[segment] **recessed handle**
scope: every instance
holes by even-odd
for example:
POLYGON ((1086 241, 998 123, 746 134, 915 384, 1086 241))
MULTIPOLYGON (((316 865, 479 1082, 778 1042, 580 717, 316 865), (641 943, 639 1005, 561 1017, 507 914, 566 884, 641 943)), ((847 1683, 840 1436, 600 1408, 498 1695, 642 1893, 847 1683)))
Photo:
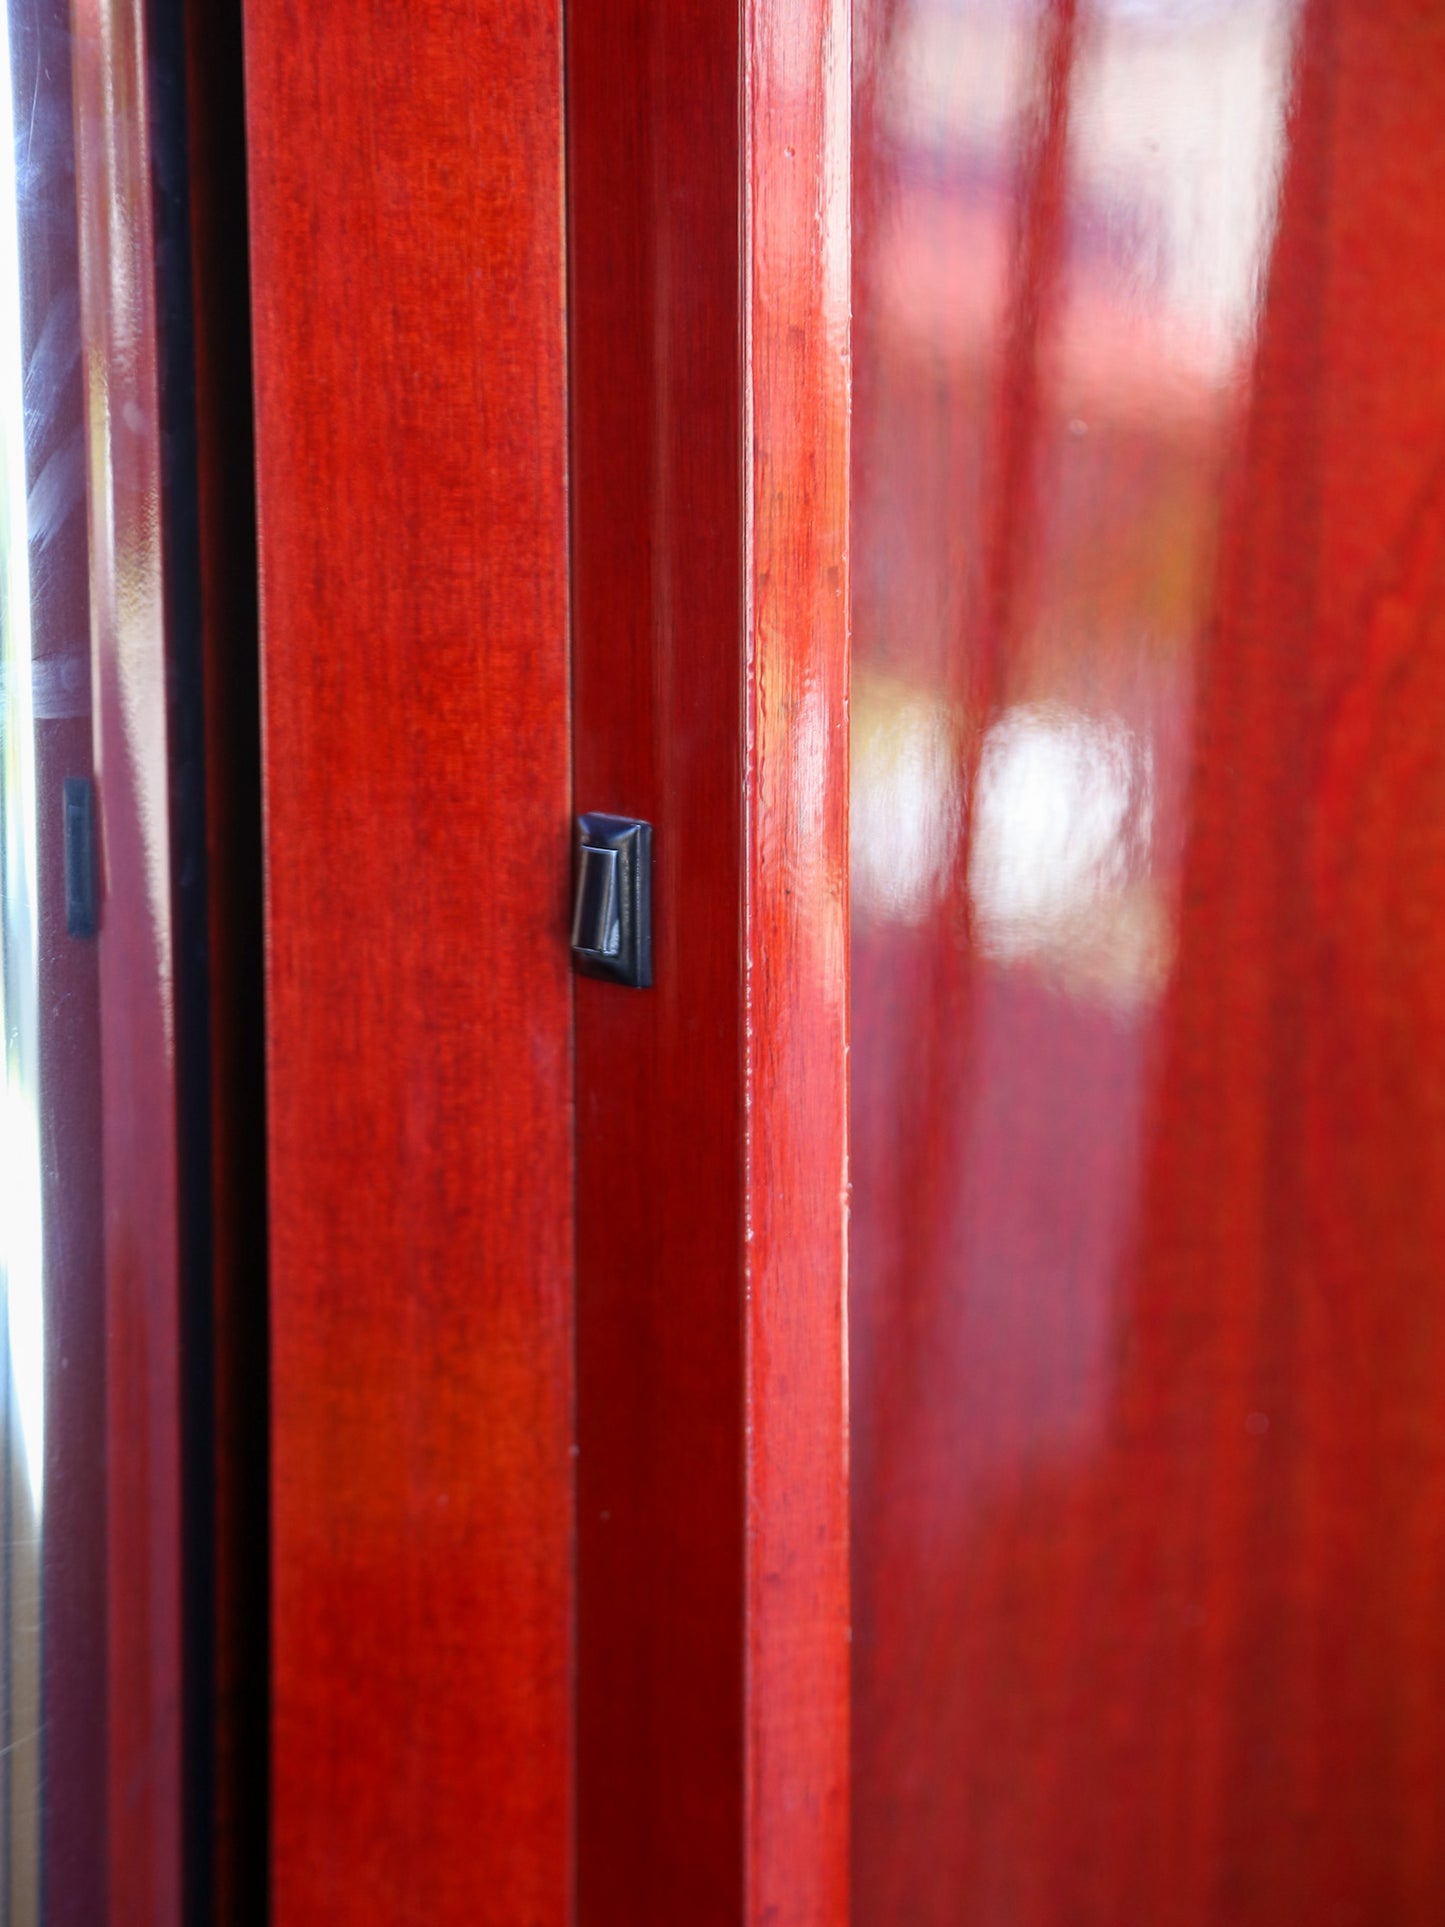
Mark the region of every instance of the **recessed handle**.
POLYGON ((588 957, 615 960, 621 951, 621 931, 617 877, 618 855, 615 849, 584 842, 578 852, 578 874, 572 938, 573 949, 588 957))
POLYGON ((574 910, 572 932, 572 951, 578 972, 635 987, 649 987, 652 982, 651 903, 651 825, 638 819, 593 813, 577 817, 574 910))

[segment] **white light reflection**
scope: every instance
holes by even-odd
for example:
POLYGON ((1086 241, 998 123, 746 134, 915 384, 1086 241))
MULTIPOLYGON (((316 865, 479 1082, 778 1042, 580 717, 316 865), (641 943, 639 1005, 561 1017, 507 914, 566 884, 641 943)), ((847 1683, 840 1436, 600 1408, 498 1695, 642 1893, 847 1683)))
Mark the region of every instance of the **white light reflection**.
POLYGON ((0 1272, 4 1279, 9 1361, 29 1488, 38 1523, 42 1500, 44 1398, 43 1242, 38 1104, 39 1083, 36 780, 20 291, 18 205, 8 9, 0 4, 0 599, 0 679, 5 701, 0 714, 0 822, 3 826, 3 867, 0 871, 0 1012, 5 1044, 3 1101, 0 1105, 0 1272))
POLYGON ((978 777, 977 829, 970 857, 970 887, 978 926, 988 948, 1003 956, 1038 949, 1046 932, 1068 926, 1100 900, 1124 888, 1133 869, 1132 847, 1147 849, 1152 822, 1152 756, 1120 723, 1092 719, 1058 704, 1012 708, 987 734, 978 777))
POLYGON ((1061 704, 1020 705, 1004 713, 985 738, 978 777, 969 883, 977 944, 983 953, 1005 962, 1027 961, 1082 992, 1133 1002, 1157 992, 1166 973, 1169 949, 1169 915, 1152 872, 1154 769, 1150 745, 1118 720, 1094 717, 1061 704))
POLYGON ((917 924, 923 921, 945 888, 958 832, 955 734, 946 705, 925 691, 885 678, 855 674, 851 707, 850 867, 853 910, 859 920, 917 924))
POLYGON ((6 1085, 0 1109, 0 1262, 5 1288, 10 1361, 27 1481, 38 1521, 42 1496, 44 1406, 43 1239, 40 1188, 40 1153, 37 1108, 33 1094, 17 1087, 8 1062, 6 1085))
MULTIPOLYGON (((1169 910, 1152 866, 1156 779, 1150 743, 1115 718, 1098 717, 1061 703, 1012 706, 987 732, 981 749, 967 870, 975 940, 979 953, 1004 964, 1029 964, 1081 994, 1132 1002, 1155 995, 1167 970, 1170 946, 1169 910)), ((854 910, 861 922, 918 925, 937 906, 948 882, 960 827, 958 737, 947 705, 921 691, 883 679, 859 678, 853 703, 852 866, 854 910)))

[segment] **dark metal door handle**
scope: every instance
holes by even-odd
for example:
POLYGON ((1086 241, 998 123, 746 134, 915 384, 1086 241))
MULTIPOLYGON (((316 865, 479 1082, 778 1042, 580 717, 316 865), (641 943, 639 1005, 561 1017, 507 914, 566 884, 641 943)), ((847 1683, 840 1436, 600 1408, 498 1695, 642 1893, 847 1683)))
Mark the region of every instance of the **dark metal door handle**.
POLYGON ((577 818, 574 915, 571 940, 577 971, 634 987, 649 987, 652 982, 651 905, 651 825, 641 820, 602 814, 586 814, 577 818))

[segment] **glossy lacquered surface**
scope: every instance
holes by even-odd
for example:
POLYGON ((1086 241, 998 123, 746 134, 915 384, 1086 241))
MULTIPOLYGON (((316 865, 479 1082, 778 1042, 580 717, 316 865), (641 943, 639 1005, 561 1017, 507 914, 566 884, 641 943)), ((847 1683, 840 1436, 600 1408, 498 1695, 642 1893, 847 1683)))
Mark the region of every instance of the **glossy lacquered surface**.
POLYGON ((637 814, 654 824, 654 987, 642 992, 584 979, 577 984, 578 1790, 579 1918, 597 1924, 839 1921, 846 1911, 846 1518, 843 1325, 845 926, 848 18, 841 7, 610 2, 572 7, 568 21, 575 793, 578 809, 637 814))
POLYGON ((745 1597, 745 1920, 753 1927, 809 1927, 848 1920, 848 1670, 846 1244, 849 355, 850 351, 848 101, 851 31, 848 0, 789 6, 754 0, 743 11, 743 476, 744 498, 743 908, 745 1597))
MULTIPOLYGON (((44 1920, 59 1927, 103 1919, 108 1881, 106 1823, 109 1760, 103 1738, 107 1647, 105 1256, 103 1251, 98 944, 68 934, 63 839, 63 786, 93 772, 88 549, 76 192, 76 156, 69 7, 8 10, 11 98, 34 101, 33 127, 16 180, 23 406, 31 634, 38 932, 39 1102, 43 1303, 39 1337, 44 1358, 43 1497, 34 1540, 40 1563, 38 1634, 43 1724, 24 1708, 24 1666, 9 1652, 5 1765, 10 1788, 7 1896, 16 1917, 23 1917, 13 1876, 26 1854, 25 1828, 12 1795, 30 1765, 41 1769, 44 1920)), ((9 1260, 27 1228, 17 1188, 26 1178, 13 1138, 6 1141, 0 1239, 9 1260)), ((24 1557, 12 1482, 8 1545, 24 1557)), ((9 702, 0 733, 25 728, 9 702)), ((6 1587, 12 1616, 25 1594, 12 1578, 6 1587)), ((7 1279, 8 1315, 23 1279, 7 1279)))
POLYGON ((0 446, 3 507, 0 614, 0 1456, 0 1913, 8 1920, 101 1918, 105 1889, 106 1751, 96 1732, 105 1694, 104 1355, 95 945, 68 937, 62 837, 65 783, 91 771, 80 338, 68 23, 42 8, 0 13, 0 446), (35 100, 34 131, 21 151, 12 120, 16 99, 35 100))
POLYGON ((1445 1884, 1438 1788, 1445 1765, 1445 1297, 1442 1293, 1445 604, 1445 233, 1437 216, 1445 129, 1445 22, 1424 0, 1166 6, 897 2, 862 9, 855 70, 857 387, 854 517, 854 1918, 858 1923, 1433 1922, 1445 1884))
POLYGON ((272 1903, 275 1922, 565 1922, 570 1893, 572 1202, 561 39, 558 7, 424 5, 400 15, 352 1, 299 10, 281 0, 245 6, 266 767, 272 1386, 272 1903))
POLYGON ((182 1902, 182 1554, 180 1408, 181 1281, 177 1117, 177 1043, 163 523, 162 401, 159 382, 148 41, 142 4, 110 6, 81 1, 71 11, 85 387, 93 741, 102 866, 99 989, 105 1299, 105 1515, 108 1632, 105 1703, 91 1708, 92 1745, 102 1731, 108 1759, 107 1825, 110 1921, 179 1922, 182 1902))

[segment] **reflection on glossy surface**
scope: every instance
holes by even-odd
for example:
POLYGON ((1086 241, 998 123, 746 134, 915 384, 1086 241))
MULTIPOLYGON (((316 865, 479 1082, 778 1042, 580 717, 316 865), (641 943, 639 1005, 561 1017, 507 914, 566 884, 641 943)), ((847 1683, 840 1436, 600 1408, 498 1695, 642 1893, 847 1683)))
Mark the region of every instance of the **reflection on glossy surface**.
POLYGON ((870 0, 856 9, 853 1287, 855 1919, 869 1923, 1423 1921, 1437 1918, 1445 1864, 1433 1793, 1445 1768, 1445 1429, 1439 1264, 1445 1179, 1442 927, 1441 449, 1445 447, 1445 256, 1433 203, 1445 149, 1445 22, 1413 0, 1036 0, 870 0))
POLYGON ((1062 705, 1021 704, 1008 707, 985 731, 976 776, 967 886, 978 954, 1015 965, 1030 961, 1066 985, 1081 972, 1136 999, 1161 972, 1158 894, 1151 886, 1150 848, 1153 819, 1153 761, 1151 745, 1114 719, 1100 719, 1062 705))
POLYGON ((43 1236, 39 1130, 40 1082, 37 800, 22 354, 18 210, 8 20, 0 7, 0 586, 0 896, 0 1017, 4 1038, 4 1082, 0 1100, 0 1277, 5 1292, 3 1413, 3 1489, 0 1493, 0 1772, 3 1776, 3 1917, 17 1927, 40 1919, 41 1658, 40 1523, 43 1470, 43 1236))
MULTIPOLYGON (((188 924, 203 860, 184 826, 192 811, 175 768, 199 747, 184 720, 188 677, 184 525, 162 497, 163 443, 179 495, 185 489, 184 375, 175 371, 162 394, 158 291, 175 285, 175 153, 166 129, 177 102, 167 32, 145 0, 71 0, 75 154, 85 433, 90 637, 94 679, 93 761, 105 874, 97 961, 104 1300, 105 1707, 107 1754, 106 1903, 111 1919, 178 1922, 183 1908, 183 1801, 191 1795, 192 1840, 204 1839, 205 1772, 182 1772, 183 1724, 208 1690, 182 1661, 182 1646, 205 1667, 201 1611, 182 1633, 182 1250, 197 1267, 205 1262, 182 1228, 178 1119, 184 1107, 192 1181, 208 1182, 203 1113, 192 1105, 206 1046, 192 1027, 192 1051, 179 1052, 174 932, 188 924), (162 549, 175 558, 168 601, 162 549), (171 674, 173 737, 167 730, 167 668, 171 674)), ((205 1423, 188 1433, 198 1506, 208 1506, 205 1423)))
POLYGON ((99 1268, 94 946, 66 936, 61 810, 64 780, 90 771, 83 474, 68 35, 60 14, 29 8, 0 8, 0 1026, 5 1044, 0 1086, 0 1282, 5 1294, 0 1405, 0 1918, 10 1927, 98 1919, 98 1880, 103 1865, 103 1608, 97 1582, 103 1555, 103 1404, 95 1366, 104 1331, 99 1268))

